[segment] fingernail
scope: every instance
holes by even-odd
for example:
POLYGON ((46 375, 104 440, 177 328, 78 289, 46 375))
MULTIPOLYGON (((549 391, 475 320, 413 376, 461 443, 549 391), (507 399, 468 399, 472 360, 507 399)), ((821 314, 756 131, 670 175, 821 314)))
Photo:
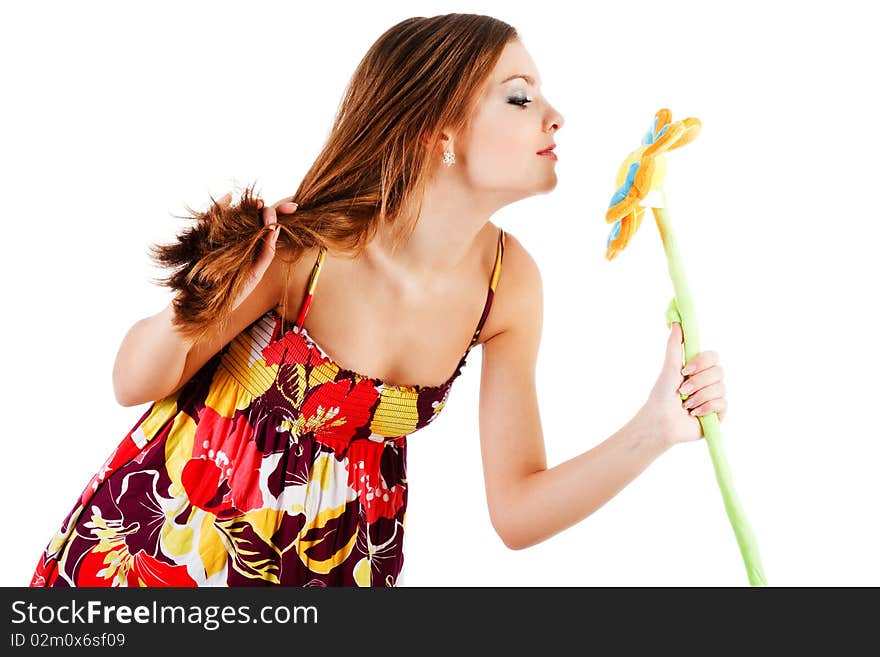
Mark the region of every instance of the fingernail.
POLYGON ((686 383, 680 387, 679 392, 682 394, 688 394, 690 393, 692 389, 691 385, 686 383))

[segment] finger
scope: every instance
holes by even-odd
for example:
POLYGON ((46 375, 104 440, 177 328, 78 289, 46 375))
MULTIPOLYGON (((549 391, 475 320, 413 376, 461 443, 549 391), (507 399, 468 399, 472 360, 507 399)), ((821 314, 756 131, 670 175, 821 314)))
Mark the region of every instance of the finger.
POLYGON ((280 224, 275 223, 270 225, 264 226, 264 239, 265 245, 264 252, 270 249, 273 253, 280 231, 280 224))
POLYGON ((718 362, 718 354, 714 351, 704 351, 693 357, 685 366, 682 370, 682 374, 686 375, 698 372, 714 365, 718 362))
POLYGON ((722 400, 714 399, 700 405, 696 408, 691 410, 690 414, 697 417, 709 414, 721 410, 724 406, 724 401, 722 400))
POLYGON ((277 206, 277 211, 288 213, 294 213, 298 208, 298 204, 294 202, 286 202, 277 206))
POLYGON ((290 197, 285 197, 273 204, 273 207, 278 207, 286 203, 294 202, 294 196, 288 196, 290 197))
POLYGON ((680 394, 691 394, 705 387, 716 383, 722 381, 723 377, 723 369, 717 365, 709 368, 698 373, 687 376, 679 389, 680 394))
POLYGON ((268 226, 277 223, 277 216, 275 208, 271 206, 263 207, 264 226, 268 226))
POLYGON ((711 400, 724 397, 726 391, 723 383, 719 382, 705 387, 690 395, 683 403, 683 407, 689 410, 694 408, 701 404, 711 400))
POLYGON ((264 238, 268 241, 274 241, 277 237, 280 232, 280 224, 276 221, 272 221, 266 223, 263 228, 264 234, 264 238))
POLYGON ((264 227, 264 245, 258 258, 255 271, 261 274, 274 258, 276 244, 280 230, 278 230, 278 224, 273 224, 274 230, 268 225, 264 227))

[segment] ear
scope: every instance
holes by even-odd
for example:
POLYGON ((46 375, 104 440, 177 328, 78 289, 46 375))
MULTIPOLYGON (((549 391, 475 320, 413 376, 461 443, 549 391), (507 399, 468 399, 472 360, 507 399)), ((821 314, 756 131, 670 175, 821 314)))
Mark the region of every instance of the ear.
MULTIPOLYGON (((441 150, 445 148, 449 143, 451 138, 448 132, 441 131, 439 137, 441 150)), ((424 135, 420 140, 422 145, 426 147, 428 146, 432 135, 424 135)))

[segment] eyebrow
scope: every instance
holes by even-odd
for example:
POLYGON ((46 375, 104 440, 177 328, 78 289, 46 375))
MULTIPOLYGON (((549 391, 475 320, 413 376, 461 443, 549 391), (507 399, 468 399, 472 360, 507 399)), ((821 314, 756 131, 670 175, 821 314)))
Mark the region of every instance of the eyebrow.
POLYGON ((522 78, 529 84, 536 87, 534 78, 526 74, 522 73, 516 73, 502 80, 500 84, 503 84, 507 82, 516 78, 522 78))

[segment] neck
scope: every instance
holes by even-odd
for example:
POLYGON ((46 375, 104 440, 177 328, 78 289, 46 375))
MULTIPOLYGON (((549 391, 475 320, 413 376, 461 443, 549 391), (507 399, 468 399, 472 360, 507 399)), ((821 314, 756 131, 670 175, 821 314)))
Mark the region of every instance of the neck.
POLYGON ((478 194, 460 183, 451 171, 442 173, 427 187, 416 226, 409 240, 400 244, 393 253, 391 248, 390 231, 383 227, 378 230, 375 237, 365 248, 364 255, 370 267, 394 280, 420 280, 429 288, 431 281, 447 278, 470 260, 478 243, 477 237, 495 211, 507 202, 482 192, 478 194))

